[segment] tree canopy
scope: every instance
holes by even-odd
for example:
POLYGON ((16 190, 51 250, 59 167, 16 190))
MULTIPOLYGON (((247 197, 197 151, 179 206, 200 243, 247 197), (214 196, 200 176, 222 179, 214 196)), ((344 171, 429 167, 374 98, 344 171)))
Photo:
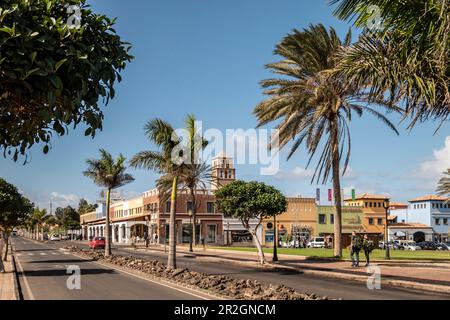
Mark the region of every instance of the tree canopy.
POLYGON ((247 225, 251 219, 262 219, 275 216, 286 211, 287 205, 286 199, 280 191, 273 187, 260 182, 246 182, 237 180, 217 190, 215 194, 216 196, 218 210, 228 217, 237 218, 247 225))
POLYGON ((21 195, 16 187, 0 177, 0 228, 4 230, 4 231, 8 231, 18 226, 24 222, 27 217, 31 214, 34 206, 28 199, 21 195))
POLYGON ((133 58, 129 53, 130 46, 119 37, 114 29, 115 19, 111 19, 104 15, 94 13, 83 0, 3 0, 0 4, 0 149, 5 157, 10 156, 16 161, 21 153, 27 161, 26 151, 37 143, 44 143, 43 152, 48 153, 51 138, 54 133, 60 136, 67 134, 70 126, 77 127, 80 123, 86 126, 85 135, 95 137, 96 131, 102 129, 103 114, 100 103, 108 104, 115 94, 114 85, 121 80, 120 73, 133 58), (79 28, 73 28, 70 20, 78 13, 81 19, 79 28), (79 12, 72 13, 68 5, 79 7, 79 12))

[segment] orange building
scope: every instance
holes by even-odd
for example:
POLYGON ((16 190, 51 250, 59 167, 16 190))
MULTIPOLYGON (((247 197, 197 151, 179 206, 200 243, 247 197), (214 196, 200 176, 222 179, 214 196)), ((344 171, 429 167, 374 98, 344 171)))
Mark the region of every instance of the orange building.
MULTIPOLYGON (((288 203, 287 211, 285 213, 281 214, 276 217, 278 228, 278 235, 280 239, 290 238, 299 240, 301 238, 308 240, 316 235, 317 231, 317 215, 315 198, 308 198, 292 197, 286 199, 288 203)), ((274 232, 273 219, 265 219, 263 222, 263 243, 267 245, 273 244, 273 238, 274 232)))
POLYGON ((365 232, 371 234, 378 234, 382 237, 385 231, 386 217, 386 211, 383 205, 384 201, 389 200, 387 196, 372 194, 365 193, 357 196, 354 200, 350 198, 345 199, 344 202, 346 206, 357 206, 362 207, 363 213, 363 224, 365 232))

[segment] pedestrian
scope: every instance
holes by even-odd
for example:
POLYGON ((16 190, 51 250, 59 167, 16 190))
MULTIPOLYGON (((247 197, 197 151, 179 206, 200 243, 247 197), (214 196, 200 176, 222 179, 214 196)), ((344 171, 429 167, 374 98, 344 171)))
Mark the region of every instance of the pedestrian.
POLYGON ((157 245, 158 243, 158 234, 156 233, 154 233, 153 240, 154 240, 154 244, 157 245))
POLYGON ((3 247, 5 246, 5 242, 3 236, 3 232, 4 231, 0 230, 0 273, 4 273, 5 271, 5 269, 3 263, 3 247))
POLYGON ((362 246, 363 248, 366 260, 366 266, 369 266, 370 264, 370 255, 374 248, 374 244, 373 242, 368 240, 368 235, 366 234, 365 233, 362 246))
POLYGON ((352 232, 351 241, 351 253, 350 255, 352 263, 352 267, 358 267, 359 265, 359 253, 361 250, 361 240, 359 236, 357 235, 355 231, 352 232))

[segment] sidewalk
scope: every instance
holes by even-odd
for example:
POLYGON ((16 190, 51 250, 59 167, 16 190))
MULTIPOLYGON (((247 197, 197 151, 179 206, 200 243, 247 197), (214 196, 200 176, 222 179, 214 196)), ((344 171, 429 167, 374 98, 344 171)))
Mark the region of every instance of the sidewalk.
MULTIPOLYGON (((427 264, 423 262, 379 261, 371 265, 380 267, 382 283, 392 285, 443 293, 450 293, 450 263, 441 263, 427 264)), ((367 267, 352 268, 350 262, 344 261, 316 260, 310 260, 306 257, 302 256, 286 255, 278 255, 280 261, 276 263, 271 262, 271 256, 269 253, 266 257, 267 263, 264 267, 268 268, 285 269, 320 276, 341 279, 366 282, 369 275, 367 267)), ((229 263, 250 266, 254 267, 258 265, 257 253, 252 252, 245 252, 214 249, 207 249, 205 250, 201 247, 196 247, 193 253, 189 253, 188 248, 184 246, 177 246, 177 252, 184 255, 188 254, 203 259, 221 263, 229 263)), ((138 246, 137 251, 155 251, 164 252, 164 247, 158 246, 153 246, 146 248, 142 246, 138 246)), ((123 247, 131 253, 137 249, 123 247)), ((364 266, 364 262, 360 265, 364 266)))
POLYGON ((4 262, 6 273, 0 273, 0 300, 18 300, 16 292, 15 278, 15 274, 13 270, 12 256, 9 253, 8 257, 8 261, 4 262))

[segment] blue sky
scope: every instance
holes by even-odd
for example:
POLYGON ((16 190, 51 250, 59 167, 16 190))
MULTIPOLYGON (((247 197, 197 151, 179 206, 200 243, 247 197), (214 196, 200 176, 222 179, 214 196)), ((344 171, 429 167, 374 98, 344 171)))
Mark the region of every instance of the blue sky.
MULTIPOLYGON (((301 29, 312 23, 322 23, 327 26, 333 26, 342 37, 351 25, 335 19, 325 0, 227 0, 173 0, 131 1, 110 0, 106 1, 91 1, 94 10, 118 18, 117 30, 123 39, 133 44, 132 54, 136 57, 123 74, 123 81, 117 88, 117 96, 105 109, 104 129, 94 140, 84 137, 82 128, 64 137, 53 140, 52 149, 46 156, 41 153, 41 146, 31 149, 32 162, 24 166, 6 159, 0 159, 0 175, 16 185, 28 196, 42 207, 48 207, 51 198, 55 206, 77 203, 81 196, 95 202, 100 191, 93 183, 82 175, 87 157, 98 157, 98 148, 104 148, 116 155, 120 152, 129 158, 138 151, 152 148, 143 135, 143 125, 151 118, 160 117, 179 127, 187 113, 192 113, 203 122, 205 128, 229 129, 240 128, 254 128, 256 123, 251 111, 263 98, 259 82, 271 75, 263 66, 278 59, 272 53, 276 43, 293 28, 301 29)), ((371 192, 388 194, 398 201, 433 193, 441 171, 450 166, 450 131, 447 123, 435 136, 436 123, 422 124, 409 133, 401 123, 399 138, 368 115, 361 119, 354 118, 352 125, 352 155, 349 174, 342 182, 348 196, 350 188, 355 187, 358 193, 371 192)), ((261 180, 279 187, 286 195, 314 196, 316 185, 310 185, 310 173, 305 167, 308 157, 301 149, 289 162, 285 161, 286 153, 282 153, 281 172, 275 176, 260 176, 258 165, 238 166, 238 178, 249 180, 261 180)), ((121 190, 124 196, 133 196, 153 187, 156 176, 151 172, 131 170, 137 180, 121 190)), ((326 197, 327 185, 322 187, 322 198, 326 197)))

